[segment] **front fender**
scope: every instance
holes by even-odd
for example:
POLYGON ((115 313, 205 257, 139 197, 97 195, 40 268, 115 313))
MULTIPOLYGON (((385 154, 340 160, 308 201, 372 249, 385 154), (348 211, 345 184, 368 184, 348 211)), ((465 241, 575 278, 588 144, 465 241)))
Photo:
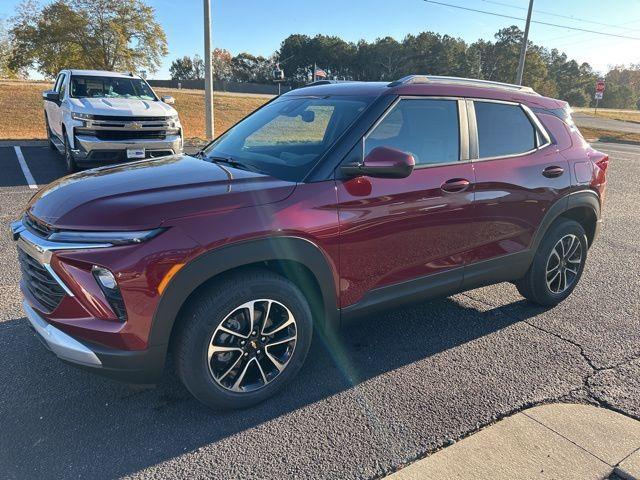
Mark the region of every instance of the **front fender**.
POLYGON ((175 320, 188 297, 200 286, 215 276, 239 267, 266 261, 292 261, 301 264, 311 272, 320 288, 324 313, 324 327, 332 328, 339 326, 339 312, 337 304, 337 276, 335 266, 319 247, 310 241, 299 237, 271 237, 245 241, 215 249, 201 254, 178 271, 168 284, 154 314, 149 340, 150 346, 168 344, 175 320))

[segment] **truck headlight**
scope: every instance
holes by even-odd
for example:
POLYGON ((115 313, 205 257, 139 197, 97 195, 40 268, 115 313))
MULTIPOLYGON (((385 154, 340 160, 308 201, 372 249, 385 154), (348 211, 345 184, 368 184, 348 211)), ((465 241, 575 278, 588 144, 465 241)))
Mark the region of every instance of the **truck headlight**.
POLYGON ((94 118, 94 116, 90 114, 72 112, 71 115, 72 118, 76 120, 93 120, 94 118))

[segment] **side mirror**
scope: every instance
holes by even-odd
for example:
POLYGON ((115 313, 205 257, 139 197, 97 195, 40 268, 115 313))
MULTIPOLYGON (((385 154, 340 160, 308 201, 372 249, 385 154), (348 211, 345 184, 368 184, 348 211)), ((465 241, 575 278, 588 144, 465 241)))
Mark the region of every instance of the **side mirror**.
POLYGON ((47 90, 42 93, 42 96, 45 101, 58 102, 60 98, 59 93, 54 90, 47 90))
POLYGON ((362 164, 356 164, 344 165, 341 169, 344 174, 351 177, 364 175, 367 176, 381 178, 406 178, 411 174, 415 165, 414 157, 409 153, 392 148, 382 146, 374 149, 367 155, 362 164))
POLYGON ((175 100, 173 96, 162 96, 161 99, 161 101, 169 105, 171 105, 175 104, 175 100))

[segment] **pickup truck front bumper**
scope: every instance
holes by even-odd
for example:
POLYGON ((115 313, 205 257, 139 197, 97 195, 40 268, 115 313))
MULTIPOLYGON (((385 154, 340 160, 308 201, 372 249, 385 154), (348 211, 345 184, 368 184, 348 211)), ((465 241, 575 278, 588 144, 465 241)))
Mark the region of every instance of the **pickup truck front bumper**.
POLYGON ((181 135, 176 134, 172 135, 168 135, 163 139, 109 140, 98 139, 97 137, 88 135, 75 135, 75 147, 72 151, 73 156, 77 163, 84 166, 89 165, 95 166, 124 161, 128 160, 126 155, 127 149, 145 149, 146 154, 146 158, 150 158, 182 153, 183 149, 183 141, 181 135))

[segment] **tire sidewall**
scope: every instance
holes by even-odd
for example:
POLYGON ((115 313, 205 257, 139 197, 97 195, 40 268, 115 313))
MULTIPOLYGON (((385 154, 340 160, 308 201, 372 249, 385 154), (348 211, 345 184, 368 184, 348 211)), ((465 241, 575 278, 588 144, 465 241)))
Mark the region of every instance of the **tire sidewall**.
POLYGON ((187 351, 181 358, 187 362, 180 369, 180 374, 184 383, 194 396, 204 403, 215 408, 245 408, 260 402, 274 394, 298 373, 306 357, 311 343, 313 324, 309 306, 301 292, 292 284, 285 279, 274 275, 269 275, 269 282, 252 280, 242 283, 240 288, 224 288, 224 284, 205 293, 189 312, 186 320, 194 323, 192 332, 188 335, 187 344, 180 346, 187 351), (213 379, 209 370, 207 356, 209 341, 214 331, 230 312, 246 302, 261 298, 268 298, 280 302, 290 310, 296 320, 297 332, 297 341, 293 355, 284 371, 267 385, 253 392, 237 393, 225 389, 213 379))
POLYGON ((534 280, 536 283, 535 287, 539 296, 548 304, 557 304, 569 297, 580 281, 586 263, 588 248, 588 243, 586 233, 583 227, 577 222, 567 219, 559 222, 552 226, 541 244, 536 255, 533 267, 534 280), (569 288, 560 293, 555 293, 550 290, 546 281, 546 269, 548 260, 554 247, 561 238, 569 234, 575 235, 580 243, 582 250, 582 258, 578 269, 577 276, 569 288))
POLYGON ((68 173, 73 173, 77 171, 77 166, 70 150, 70 149, 66 133, 63 131, 64 141, 64 155, 65 165, 68 173))

